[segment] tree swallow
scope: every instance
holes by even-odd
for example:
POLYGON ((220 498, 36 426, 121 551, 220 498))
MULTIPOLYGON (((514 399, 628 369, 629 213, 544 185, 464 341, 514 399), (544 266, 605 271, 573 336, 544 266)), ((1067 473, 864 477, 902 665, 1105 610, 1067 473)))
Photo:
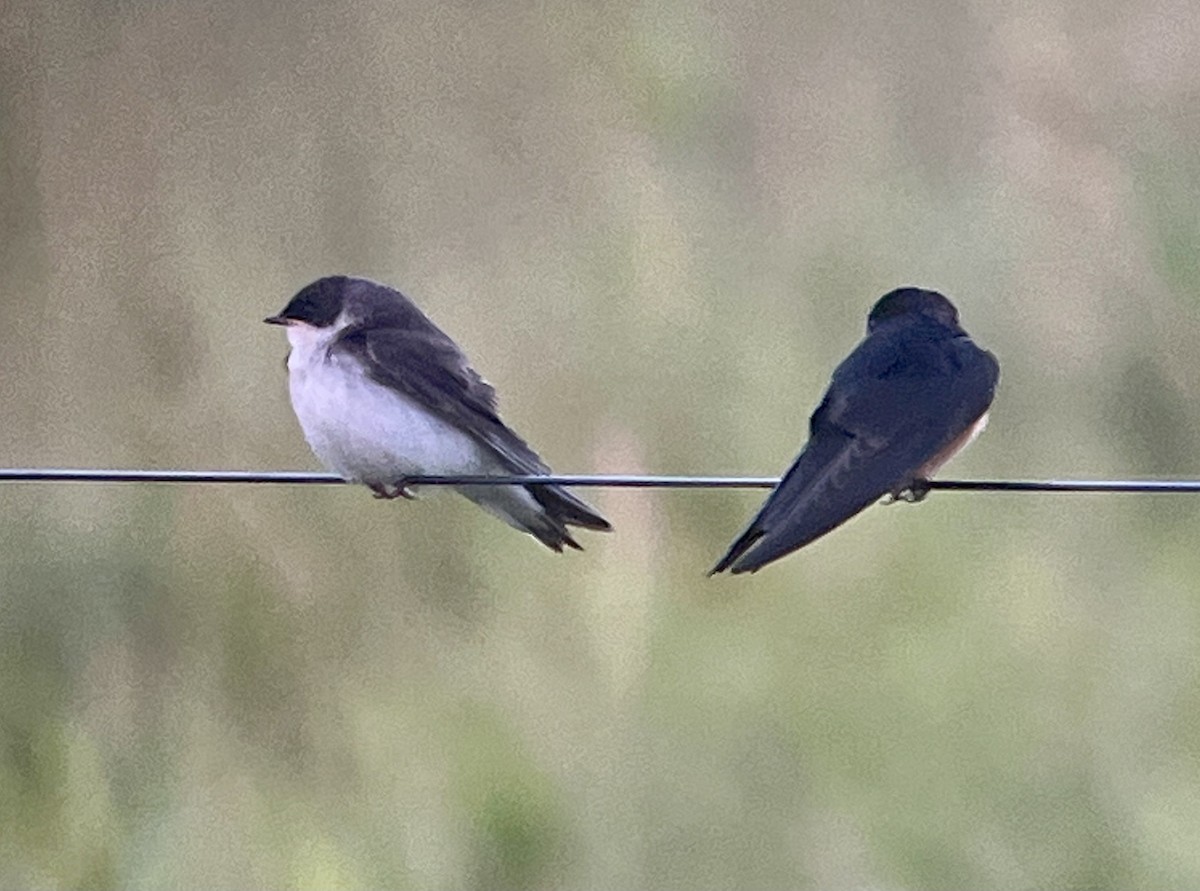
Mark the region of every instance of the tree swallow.
POLYGON ((983 430, 999 377, 999 365, 993 354, 976 346, 959 324, 956 308, 939 292, 903 287, 884 295, 869 312, 866 337, 836 369, 823 400, 811 417, 809 441, 748 526, 709 574, 731 569, 733 573, 753 572, 826 534, 886 495, 918 502, 928 492, 928 478, 983 430))
MULTIPOLYGON (((326 467, 350 481, 364 483, 380 498, 413 497, 402 482, 409 475, 539 475, 551 472, 534 451, 498 417, 495 391, 471 366, 459 346, 396 289, 365 279, 337 275, 317 280, 300 290, 279 314, 265 319, 265 323, 286 326, 290 349, 287 361, 292 406, 311 449, 326 467)), ((456 486, 457 491, 517 529, 529 533, 557 553, 565 546, 581 549, 566 526, 608 531, 612 526, 590 506, 566 490, 555 485, 497 486, 456 486)))

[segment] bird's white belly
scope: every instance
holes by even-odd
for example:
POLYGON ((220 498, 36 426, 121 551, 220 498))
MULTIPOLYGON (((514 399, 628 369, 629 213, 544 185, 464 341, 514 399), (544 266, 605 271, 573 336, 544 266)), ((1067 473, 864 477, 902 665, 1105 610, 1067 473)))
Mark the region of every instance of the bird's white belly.
POLYGON ((295 350, 289 362, 289 381, 293 407, 309 445, 324 465, 345 478, 361 482, 390 484, 407 474, 485 473, 495 469, 495 460, 476 440, 433 414, 405 396, 373 382, 349 359, 319 355, 297 356, 295 350))

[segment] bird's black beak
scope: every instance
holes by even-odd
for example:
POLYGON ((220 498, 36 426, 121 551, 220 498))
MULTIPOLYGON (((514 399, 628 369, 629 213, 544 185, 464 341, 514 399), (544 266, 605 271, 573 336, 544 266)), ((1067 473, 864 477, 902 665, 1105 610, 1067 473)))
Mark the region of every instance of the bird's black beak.
POLYGON ((284 317, 276 315, 265 318, 263 322, 267 324, 286 326, 290 324, 290 320, 284 317))

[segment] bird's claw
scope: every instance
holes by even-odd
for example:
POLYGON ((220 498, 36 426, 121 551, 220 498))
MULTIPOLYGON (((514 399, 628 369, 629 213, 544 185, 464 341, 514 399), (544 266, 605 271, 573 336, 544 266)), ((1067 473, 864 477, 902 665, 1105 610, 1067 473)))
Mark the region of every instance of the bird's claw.
POLYGON ((385 484, 372 484, 370 486, 375 498, 380 499, 392 500, 398 498, 403 498, 407 500, 414 500, 418 497, 404 482, 394 484, 391 489, 385 484))
POLYGON ((901 501, 912 504, 922 502, 931 490, 930 481, 923 479, 916 479, 903 489, 897 492, 889 494, 884 500, 883 504, 893 504, 901 501))
POLYGON ((932 489, 929 480, 925 479, 915 479, 905 492, 905 500, 909 503, 918 503, 924 500, 932 489))

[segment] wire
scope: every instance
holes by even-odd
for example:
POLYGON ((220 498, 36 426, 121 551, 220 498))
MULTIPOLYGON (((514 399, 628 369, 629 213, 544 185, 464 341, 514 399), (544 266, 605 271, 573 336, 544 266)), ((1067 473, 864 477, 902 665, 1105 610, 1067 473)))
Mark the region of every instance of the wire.
MULTIPOLYGON (((335 474, 292 471, 151 470, 143 469, 41 468, 0 468, 0 482, 157 483, 340 484, 347 482, 335 474)), ((779 482, 777 477, 604 474, 550 474, 544 475, 484 476, 474 475, 413 475, 395 481, 396 485, 411 486, 506 485, 548 484, 583 487, 701 489, 772 488, 779 482)), ((957 491, 1131 493, 1200 493, 1200 480, 1179 479, 1175 480, 932 480, 927 483, 930 490, 957 491)))

